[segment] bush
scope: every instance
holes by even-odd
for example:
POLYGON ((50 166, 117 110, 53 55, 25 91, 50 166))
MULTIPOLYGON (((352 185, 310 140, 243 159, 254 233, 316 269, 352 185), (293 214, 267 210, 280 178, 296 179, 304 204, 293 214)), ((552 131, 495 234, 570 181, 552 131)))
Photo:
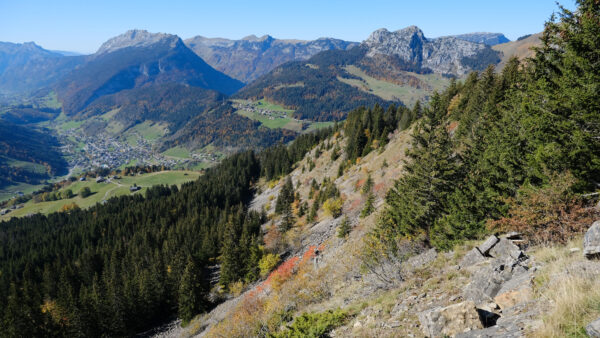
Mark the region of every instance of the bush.
POLYGON ((570 188, 575 182, 575 178, 569 173, 551 176, 549 184, 539 187, 525 185, 519 189, 516 197, 508 200, 509 210, 509 216, 498 220, 489 222, 488 226, 491 230, 501 232, 516 231, 520 232, 533 244, 557 242, 564 243, 576 234, 583 233, 599 214, 592 208, 587 208, 584 200, 571 192, 570 188))
POLYGON ((330 332, 334 329, 344 324, 348 316, 346 312, 339 309, 335 311, 330 310, 322 313, 305 313, 295 319, 292 325, 287 327, 284 331, 271 336, 279 338, 296 337, 328 337, 330 332))
POLYGON ((259 262, 259 267, 261 276, 264 277, 271 271, 276 267, 280 260, 280 257, 275 254, 269 253, 265 255, 264 255, 259 262))
POLYGON ((327 200, 324 202, 323 207, 327 215, 329 215, 335 218, 339 217, 342 213, 343 201, 341 198, 331 198, 327 200))
POLYGON ((79 194, 82 198, 86 198, 92 194, 92 193, 89 187, 85 187, 80 190, 79 194))

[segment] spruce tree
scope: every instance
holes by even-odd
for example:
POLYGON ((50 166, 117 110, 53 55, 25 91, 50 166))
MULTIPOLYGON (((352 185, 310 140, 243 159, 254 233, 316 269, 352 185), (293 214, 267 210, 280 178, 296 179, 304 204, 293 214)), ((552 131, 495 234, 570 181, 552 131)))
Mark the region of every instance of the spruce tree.
POLYGON ((202 280, 200 271, 193 259, 190 256, 189 258, 181 279, 178 291, 178 314, 184 323, 189 322, 196 314, 202 310, 204 301, 203 294, 202 280))

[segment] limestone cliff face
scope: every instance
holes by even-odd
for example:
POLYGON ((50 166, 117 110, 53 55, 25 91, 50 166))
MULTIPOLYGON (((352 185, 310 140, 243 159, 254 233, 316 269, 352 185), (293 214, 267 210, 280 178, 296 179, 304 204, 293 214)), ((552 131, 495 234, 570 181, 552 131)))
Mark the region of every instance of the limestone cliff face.
POLYGON ((181 41, 179 37, 175 35, 163 33, 151 33, 145 30, 140 30, 134 29, 112 38, 103 43, 96 53, 96 55, 113 52, 123 48, 132 47, 147 47, 159 43, 168 45, 172 48, 176 47, 179 42, 181 41))
POLYGON ((213 67, 226 74, 243 82, 248 83, 267 73, 276 67, 286 62, 296 60, 305 60, 322 51, 331 50, 346 50, 358 45, 358 43, 329 38, 322 38, 311 41, 276 39, 268 35, 257 37, 252 35, 239 40, 233 40, 217 38, 208 38, 200 36, 185 40, 186 45, 213 67))
POLYGON ((475 68, 468 60, 481 60, 496 53, 487 46, 481 43, 477 43, 459 39, 454 37, 445 37, 434 39, 427 39, 419 28, 414 25, 400 30, 391 32, 384 28, 375 31, 362 43, 368 50, 367 57, 375 57, 379 55, 396 56, 405 62, 422 69, 428 69, 436 73, 458 75, 463 75, 471 71, 475 68))

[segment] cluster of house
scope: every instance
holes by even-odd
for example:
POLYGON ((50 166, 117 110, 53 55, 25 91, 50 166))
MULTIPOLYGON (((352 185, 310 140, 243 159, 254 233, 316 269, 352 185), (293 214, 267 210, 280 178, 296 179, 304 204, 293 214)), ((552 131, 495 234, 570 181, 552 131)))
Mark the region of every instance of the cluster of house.
POLYGON ((250 112, 259 114, 267 117, 272 120, 276 118, 286 118, 288 117, 286 113, 281 111, 276 111, 263 108, 260 108, 249 102, 247 103, 243 103, 233 104, 234 108, 250 112))
POLYGON ((13 205, 12 207, 0 210, 0 216, 6 215, 7 214, 14 210, 20 209, 24 207, 22 204, 17 204, 19 205, 13 205))

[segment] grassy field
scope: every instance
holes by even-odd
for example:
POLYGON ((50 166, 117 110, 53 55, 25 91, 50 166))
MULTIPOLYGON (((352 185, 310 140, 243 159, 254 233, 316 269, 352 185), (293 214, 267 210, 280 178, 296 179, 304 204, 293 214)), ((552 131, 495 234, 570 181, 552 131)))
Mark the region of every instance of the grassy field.
MULTIPOLYGON (((286 117, 275 117, 271 118, 256 112, 252 112, 245 110, 237 110, 238 114, 260 122, 264 126, 271 129, 281 128, 295 131, 300 133, 303 132, 311 131, 333 125, 333 122, 315 122, 306 120, 302 121, 293 118, 293 114, 294 110, 286 109, 279 105, 271 103, 262 99, 261 100, 254 102, 254 106, 259 109, 262 108, 267 110, 276 111, 284 113, 286 117), (302 130, 302 123, 309 123, 307 130, 302 130)), ((241 103, 246 101, 244 100, 232 100, 241 103)))
POLYGON ((368 75, 362 70, 355 66, 348 66, 344 69, 351 74, 360 77, 363 81, 356 79, 338 78, 338 80, 356 87, 364 91, 378 96, 386 100, 400 100, 406 105, 410 107, 417 101, 425 98, 433 93, 433 91, 441 91, 449 84, 450 80, 438 74, 424 74, 408 73, 418 78, 429 86, 432 90, 426 89, 421 89, 406 85, 399 85, 376 79, 368 75))
POLYGON ((34 192, 38 190, 44 186, 40 185, 32 185, 24 183, 19 183, 21 184, 12 185, 8 187, 4 188, 0 191, 0 202, 7 200, 13 197, 19 191, 25 194, 29 194, 34 192))
POLYGON ((130 132, 135 132, 145 139, 149 141, 154 141, 165 135, 166 130, 168 125, 164 124, 156 123, 149 121, 145 121, 144 123, 138 124, 132 128, 131 128, 130 132))
MULTIPOLYGON (((32 200, 26 203, 22 209, 18 209, 4 216, 0 216, 0 220, 4 220, 14 217, 20 217, 35 213, 41 213, 46 214, 58 211, 66 204, 76 203, 80 208, 87 208, 112 197, 126 195, 130 194, 129 187, 135 184, 143 188, 138 193, 144 193, 147 188, 152 186, 161 184, 172 185, 180 185, 185 182, 196 180, 201 175, 197 172, 193 171, 162 171, 164 172, 151 173, 138 176, 125 176, 120 179, 112 180, 112 182, 97 183, 92 179, 81 182, 77 181, 66 187, 60 190, 71 189, 76 195, 83 187, 89 187, 93 194, 85 199, 78 195, 70 199, 54 201, 35 203, 32 200)), ((23 187, 19 190, 28 193, 23 187)))
POLYGON ((162 154, 169 157, 182 158, 190 158, 190 151, 182 147, 173 147, 163 152, 162 154))

